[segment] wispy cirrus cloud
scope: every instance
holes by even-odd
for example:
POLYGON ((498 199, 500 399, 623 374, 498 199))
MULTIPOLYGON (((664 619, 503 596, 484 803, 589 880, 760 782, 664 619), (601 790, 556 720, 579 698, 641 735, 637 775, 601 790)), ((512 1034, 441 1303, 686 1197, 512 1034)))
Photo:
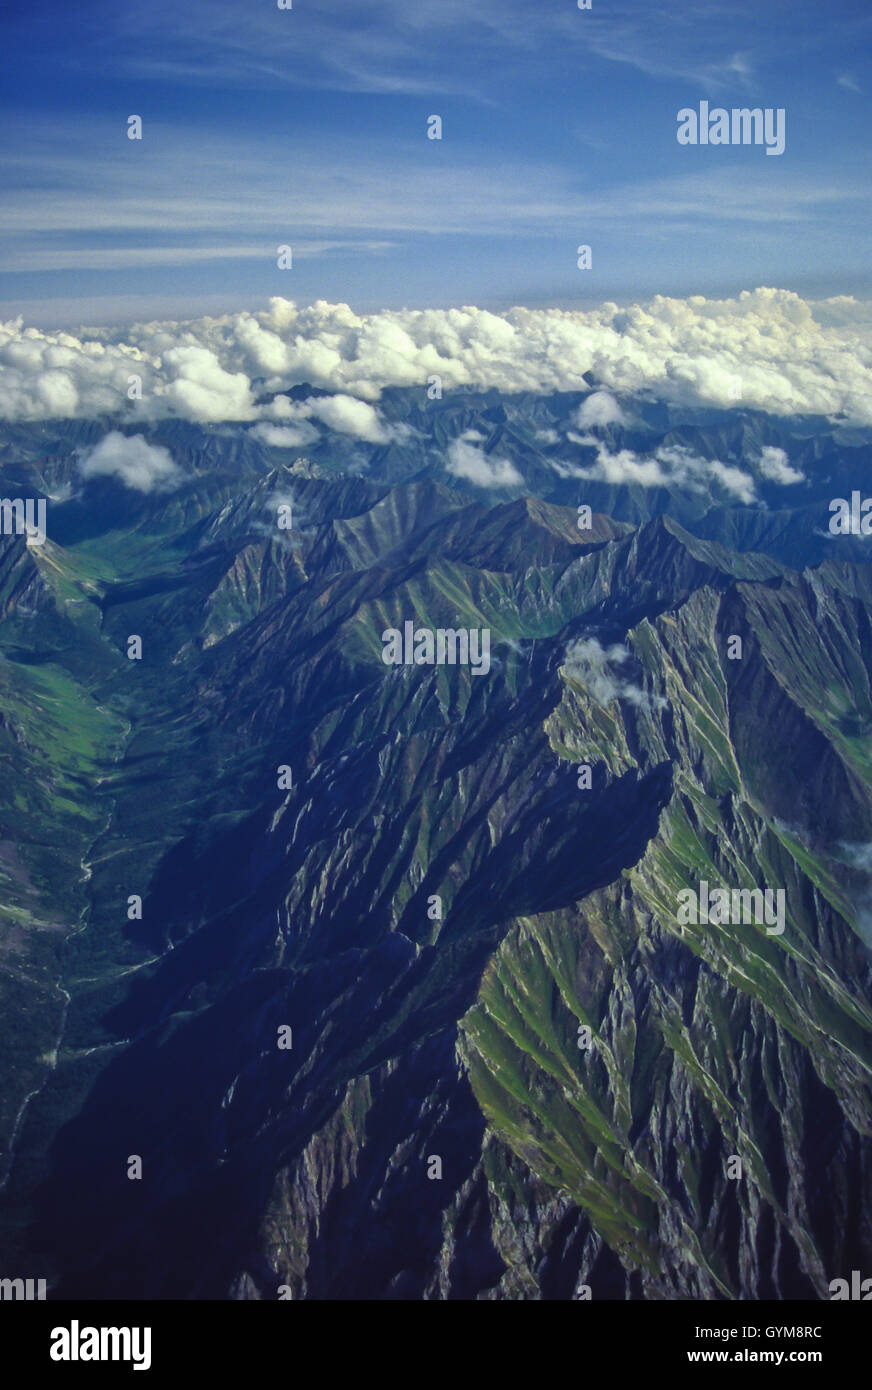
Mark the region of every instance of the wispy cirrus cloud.
POLYGON ((789 172, 775 183, 764 168, 707 168, 658 179, 633 179, 599 188, 573 170, 519 153, 495 167, 488 151, 459 153, 440 165, 421 158, 421 140, 345 139, 341 144, 312 138, 291 149, 279 138, 256 139, 237 135, 204 154, 204 132, 150 121, 142 147, 98 124, 59 130, 49 122, 24 120, 14 142, 0 151, 0 178, 12 195, 0 207, 0 270, 17 273, 78 268, 117 269, 221 260, 271 260, 279 242, 289 242, 299 257, 388 252, 402 236, 565 236, 568 249, 580 224, 603 238, 632 222, 638 236, 656 238, 671 227, 675 235, 685 226, 813 224, 841 228, 869 217, 872 192, 854 179, 833 174, 822 180, 806 172, 789 172), (280 172, 293 169, 294 195, 290 201, 280 172))
MULTIPOLYGON (((204 262, 233 261, 262 262, 276 256, 277 247, 263 242, 240 246, 205 245, 189 246, 150 246, 130 245, 112 248, 88 246, 74 247, 38 248, 18 246, 7 254, 4 269, 14 272, 50 271, 76 269, 128 270, 134 260, 138 268, 160 266, 181 266, 204 262)), ((295 241, 292 249, 293 257, 305 260, 339 251, 346 253, 370 252, 379 253, 389 250, 395 243, 383 240, 357 240, 349 238, 345 241, 295 241)))
POLYGON ((344 299, 369 308, 421 304, 587 303, 651 293, 734 293, 744 284, 786 283, 814 296, 867 290, 870 271, 858 248, 870 215, 868 182, 856 174, 865 155, 864 132, 820 92, 853 82, 855 57, 872 36, 867 0, 841 0, 839 25, 823 25, 815 0, 793 0, 786 24, 783 0, 613 0, 583 12, 569 0, 415 0, 336 0, 286 9, 238 0, 92 0, 84 7, 32 0, 0 11, 7 80, 0 95, 0 177, 7 194, 0 209, 0 304, 72 300, 111 298, 176 297, 176 318, 225 288, 224 309, 272 294, 269 245, 292 244, 300 262, 292 291, 298 298, 344 299), (788 108, 788 156, 775 172, 751 149, 680 148, 675 139, 675 111, 701 98, 788 108), (574 248, 582 241, 594 244, 593 275, 579 277, 574 248), (444 140, 428 142, 425 122, 432 111, 444 117, 444 140), (143 140, 126 140, 126 119, 134 112, 143 119, 143 140))
MULTIPOLYGON (((281 12, 276 5, 240 7, 236 0, 189 0, 184 6, 161 0, 142 5, 116 0, 92 0, 88 7, 67 12, 46 0, 33 0, 25 21, 54 57, 101 69, 110 58, 117 74, 200 85, 328 88, 387 94, 459 93, 484 98, 497 93, 515 58, 518 70, 572 67, 587 72, 596 61, 631 67, 653 78, 681 78, 708 85, 747 85, 765 62, 816 46, 850 46, 864 30, 863 8, 851 6, 832 35, 823 25, 815 0, 794 0, 787 25, 780 6, 767 6, 756 0, 688 0, 679 6, 662 0, 612 0, 606 9, 582 13, 562 0, 542 0, 533 10, 527 0, 479 0, 473 9, 463 0, 372 0, 363 8, 354 0, 333 0, 329 6, 303 6, 281 12)), ((22 35, 25 19, 12 12, 0 29, 9 43, 22 35)))

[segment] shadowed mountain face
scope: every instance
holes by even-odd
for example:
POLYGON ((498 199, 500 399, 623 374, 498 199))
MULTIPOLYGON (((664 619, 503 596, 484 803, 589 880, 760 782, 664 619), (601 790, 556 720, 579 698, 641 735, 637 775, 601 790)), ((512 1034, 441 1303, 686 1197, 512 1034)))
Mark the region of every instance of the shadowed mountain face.
POLYGON ((862 537, 827 538, 827 501, 858 486, 867 442, 754 417, 675 419, 651 404, 610 437, 610 451, 684 447, 750 469, 763 447, 783 447, 808 480, 752 505, 697 489, 620 487, 554 469, 535 441, 564 424, 578 399, 452 397, 429 418, 398 391, 384 409, 411 430, 403 444, 369 449, 334 437, 323 458, 287 465, 288 452, 177 423, 155 429, 185 473, 173 491, 140 494, 111 479, 77 482, 75 450, 101 437, 97 424, 11 428, 3 434, 4 494, 50 493, 46 544, 0 536, 0 1013, 0 1165, 3 1265, 49 1279, 55 1297, 573 1299, 587 1286, 595 1298, 827 1298, 830 1280, 872 1268, 872 584, 862 537), (490 630, 490 667, 384 664, 383 632, 415 627, 490 630), (523 487, 466 490, 434 460, 464 430, 474 430, 522 471, 523 487), (680 908, 701 887, 782 892, 783 920, 707 920, 680 908), (291 501, 293 527, 278 528, 277 509, 291 501))

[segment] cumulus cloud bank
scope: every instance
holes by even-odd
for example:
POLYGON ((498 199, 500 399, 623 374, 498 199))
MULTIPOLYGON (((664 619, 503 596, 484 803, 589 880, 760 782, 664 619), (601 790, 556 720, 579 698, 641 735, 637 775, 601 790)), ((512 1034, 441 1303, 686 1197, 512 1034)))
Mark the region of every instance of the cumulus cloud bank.
POLYGON ((110 431, 97 445, 81 454, 78 467, 82 477, 115 476, 127 486, 142 493, 173 488, 180 483, 182 475, 166 447, 152 444, 140 435, 125 436, 118 431, 110 431))
MULTIPOLYGON (((781 415, 811 413, 872 425, 872 314, 868 305, 845 296, 810 304, 790 291, 761 288, 728 300, 654 298, 650 303, 622 309, 611 302, 589 311, 514 309, 502 315, 476 308, 389 311, 360 317, 347 306, 320 301, 306 308, 275 297, 267 310, 175 323, 142 323, 123 330, 89 329, 80 336, 25 327, 19 319, 0 326, 0 417, 17 420, 53 417, 94 417, 126 409, 145 420, 177 416, 206 422, 275 419, 272 406, 256 403, 257 397, 305 382, 337 393, 350 401, 375 403, 386 386, 425 385, 430 376, 440 376, 443 388, 472 387, 544 392, 585 389, 583 374, 591 371, 603 387, 584 402, 578 423, 587 429, 604 425, 615 405, 610 393, 647 395, 674 403, 757 408, 781 415), (142 400, 128 400, 129 376, 142 379, 142 400), (737 378, 741 384, 741 402, 734 397, 737 378)), ((351 420, 349 405, 339 405, 332 421, 313 406, 313 412, 333 429, 351 420)), ((357 424, 374 436, 384 427, 358 412, 357 424)))
POLYGON ((652 697, 640 687, 616 673, 611 668, 621 665, 632 659, 632 654, 626 646, 617 643, 605 649, 595 637, 574 640, 568 645, 563 665, 568 674, 580 682, 596 703, 606 706, 617 700, 624 700, 638 708, 647 710, 666 708, 667 701, 660 696, 652 697))

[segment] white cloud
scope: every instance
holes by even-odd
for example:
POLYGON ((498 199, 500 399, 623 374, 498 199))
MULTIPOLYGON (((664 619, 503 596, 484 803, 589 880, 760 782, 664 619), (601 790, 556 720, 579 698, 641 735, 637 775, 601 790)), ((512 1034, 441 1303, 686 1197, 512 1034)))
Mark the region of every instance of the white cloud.
POLYGON ((857 915, 856 925, 867 947, 872 950, 872 880, 872 844, 859 842, 839 842, 836 847, 839 858, 860 874, 866 876, 867 881, 864 887, 852 894, 857 915))
POLYGON ((221 366, 214 352, 205 346, 185 345, 171 348, 163 354, 163 365, 175 374, 166 389, 166 396, 178 415, 206 422, 249 418, 254 412, 249 379, 241 372, 230 373, 221 366))
POLYGON ((625 700, 637 707, 648 710, 666 708, 667 701, 661 697, 651 697, 643 689, 614 672, 613 667, 623 665, 633 657, 627 646, 616 644, 604 649, 595 637, 574 640, 567 647, 563 667, 569 675, 582 684, 596 703, 606 706, 617 700, 625 700))
POLYGON ((606 391, 599 390, 588 396, 577 409, 574 419, 576 424, 585 431, 591 428, 599 428, 612 424, 626 424, 626 417, 614 397, 606 391))
POLYGON ((258 424, 249 431, 250 435, 270 447, 287 448, 302 447, 314 441, 318 436, 318 431, 303 419, 299 424, 287 425, 274 424, 265 421, 258 424))
POLYGON ((642 459, 630 449, 623 449, 613 455, 605 446, 599 446, 596 464, 579 471, 579 476, 589 479, 617 485, 639 485, 645 487, 654 487, 668 485, 670 474, 663 469, 655 458, 642 459))
POLYGON ((684 445, 659 446, 650 457, 642 457, 629 448, 611 453, 606 445, 589 438, 577 442, 597 443, 597 462, 587 467, 576 467, 573 476, 614 485, 635 485, 645 487, 679 486, 699 491, 714 481, 744 504, 751 505, 756 499, 754 479, 739 468, 700 456, 684 445))
POLYGON ((805 475, 799 470, 790 465, 785 450, 774 446, 765 446, 762 450, 758 465, 760 472, 765 478, 783 485, 791 485, 804 481, 805 475))
POLYGON ((478 446, 482 436, 472 429, 453 441, 449 447, 446 468, 454 475, 468 479, 480 487, 504 487, 521 485, 524 480, 522 475, 508 460, 488 455, 478 446))
POLYGON ((81 454, 79 461, 79 470, 83 477, 116 476, 127 486, 141 492, 164 490, 177 486, 181 480, 180 471, 165 447, 151 444, 141 435, 126 436, 117 431, 110 431, 97 445, 81 454))
POLYGON ((739 501, 746 505, 752 505, 756 499, 756 491, 754 481, 750 476, 737 467, 715 460, 706 462, 708 472, 724 489, 737 497, 739 501))
POLYGON ((396 430, 385 426, 374 408, 366 402, 344 394, 313 398, 306 402, 308 409, 331 429, 337 432, 347 434, 374 444, 385 444, 395 437, 396 430))
POLYGON ((839 842, 838 847, 844 854, 845 858, 850 865, 872 876, 872 844, 859 842, 839 842))
POLYGON ((589 477, 589 471, 579 466, 555 459, 549 459, 548 463, 561 478, 580 477, 588 481, 589 477))
POLYGON ((347 306, 319 301, 305 308, 275 297, 266 311, 236 313, 190 321, 141 323, 122 330, 41 331, 15 320, 0 326, 0 419, 91 418, 132 408, 137 418, 152 420, 174 415, 206 422, 279 419, 274 405, 255 406, 254 378, 276 393, 305 382, 335 392, 332 406, 323 397, 309 402, 311 415, 370 442, 386 442, 390 428, 367 409, 387 386, 425 385, 429 376, 439 374, 445 391, 460 387, 541 392, 584 390, 583 374, 591 371, 603 385, 581 404, 578 424, 607 423, 614 395, 641 394, 676 404, 762 409, 778 415, 813 413, 872 426, 872 306, 846 296, 811 304, 789 290, 759 289, 730 300, 656 298, 649 303, 622 308, 610 303, 587 311, 513 309, 502 315, 471 307, 442 310, 399 310, 360 317, 347 306), (142 401, 127 402, 128 375, 142 377, 142 401), (742 380, 742 402, 732 399, 735 377, 742 380))

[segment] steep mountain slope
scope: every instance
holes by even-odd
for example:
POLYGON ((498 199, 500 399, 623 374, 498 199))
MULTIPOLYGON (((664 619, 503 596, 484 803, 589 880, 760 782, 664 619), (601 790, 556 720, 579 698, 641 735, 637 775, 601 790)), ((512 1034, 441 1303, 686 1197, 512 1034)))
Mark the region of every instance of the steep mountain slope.
MULTIPOLYGON (((767 555, 692 534, 670 515, 577 523, 577 495, 480 499, 424 475, 397 483, 395 454, 368 478, 295 469, 241 444, 200 444, 177 491, 140 496, 102 479, 56 507, 45 548, 8 537, 0 554, 2 747, 13 773, 2 794, 5 893, 1 986, 20 1023, 2 1095, 4 1263, 40 1272, 59 1296, 294 1298, 573 1298, 587 1284, 595 1297, 826 1297, 828 1280, 869 1264, 872 1025, 867 850, 872 838, 872 581, 848 544, 819 567, 793 571, 786 531, 767 555), (384 665, 381 633, 405 623, 491 630, 491 668, 384 665), (784 933, 751 923, 681 923, 678 894, 701 883, 785 889, 784 933), (294 528, 277 530, 276 507, 292 498, 294 528), (130 636, 142 638, 142 660, 127 659, 130 636), (128 1178, 129 1156, 142 1157, 142 1180, 128 1178)), ((41 465, 46 488, 69 483, 71 463, 41 465)), ((452 404, 471 422, 500 406, 452 404)))

